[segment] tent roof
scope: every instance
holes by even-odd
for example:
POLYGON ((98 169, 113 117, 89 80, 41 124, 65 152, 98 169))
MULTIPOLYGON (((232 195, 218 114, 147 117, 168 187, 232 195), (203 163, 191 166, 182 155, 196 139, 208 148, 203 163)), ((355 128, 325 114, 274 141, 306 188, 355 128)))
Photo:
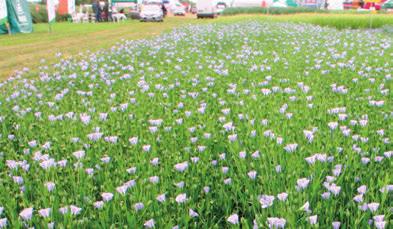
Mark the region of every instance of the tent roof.
POLYGON ((382 6, 383 9, 393 9, 393 0, 388 0, 390 1, 386 1, 382 6))
POLYGON ((120 2, 126 2, 133 3, 137 3, 137 0, 112 0, 113 3, 120 2))

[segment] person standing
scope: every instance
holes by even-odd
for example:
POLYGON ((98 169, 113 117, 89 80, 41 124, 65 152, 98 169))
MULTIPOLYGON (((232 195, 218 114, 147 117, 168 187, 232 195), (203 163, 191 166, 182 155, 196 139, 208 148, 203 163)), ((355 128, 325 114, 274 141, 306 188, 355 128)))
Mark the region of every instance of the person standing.
POLYGON ((97 2, 98 1, 94 0, 92 4, 92 9, 95 16, 95 20, 98 21, 97 14, 98 9, 97 2))
POLYGON ((97 0, 98 12, 99 23, 100 22, 102 22, 102 16, 103 8, 102 8, 99 0, 97 0))
POLYGON ((113 16, 112 18, 113 12, 113 6, 111 1, 108 1, 108 21, 112 21, 111 22, 113 21, 113 16))
POLYGON ((103 8, 104 16, 104 21, 110 21, 109 16, 109 5, 108 1, 106 1, 103 8))
POLYGON ((101 9, 100 4, 98 0, 95 0, 92 5, 93 11, 95 15, 96 19, 97 22, 101 22, 101 9))
POLYGON ((163 12, 163 16, 166 17, 167 15, 167 10, 164 4, 161 4, 161 8, 163 12))

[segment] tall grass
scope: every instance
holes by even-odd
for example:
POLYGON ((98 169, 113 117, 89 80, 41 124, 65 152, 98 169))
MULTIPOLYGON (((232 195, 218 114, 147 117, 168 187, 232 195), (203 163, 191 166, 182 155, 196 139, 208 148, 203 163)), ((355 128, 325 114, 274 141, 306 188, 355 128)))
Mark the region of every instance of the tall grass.
MULTIPOLYGON (((326 11, 322 11, 318 13, 313 13, 281 14, 263 15, 258 16, 254 14, 250 14, 243 17, 253 18, 257 18, 261 20, 284 22, 307 23, 322 26, 326 26, 335 28, 340 29, 356 29, 381 28, 385 26, 393 26, 393 15, 385 14, 369 14, 339 13, 338 14, 330 12, 326 14, 326 11)), ((228 17, 229 20, 232 17, 228 17)))
MULTIPOLYGON (((229 7, 224 10, 222 14, 228 16, 228 15, 251 14, 259 14, 282 15, 292 14, 307 13, 312 13, 335 14, 345 14, 343 15, 352 14, 357 14, 362 15, 367 14, 371 14, 374 12, 368 11, 346 10, 330 10, 318 9, 306 7, 288 7, 284 8, 272 7, 268 8, 256 7, 229 7)), ((387 10, 380 10, 377 14, 388 14, 387 10)))
POLYGON ((279 8, 271 7, 273 8, 252 7, 231 7, 225 9, 222 14, 225 15, 249 14, 264 14, 281 15, 290 14, 301 13, 316 12, 323 13, 321 12, 326 12, 328 11, 317 9, 315 9, 303 7, 295 7, 279 8))
POLYGON ((290 15, 275 17, 268 17, 268 19, 275 21, 288 21, 293 22, 308 23, 316 25, 323 26, 333 27, 339 29, 355 29, 376 28, 380 28, 387 25, 393 25, 393 16, 389 15, 375 15, 371 14, 365 15, 341 14, 343 15, 320 14, 312 15, 299 14, 297 15, 290 15))

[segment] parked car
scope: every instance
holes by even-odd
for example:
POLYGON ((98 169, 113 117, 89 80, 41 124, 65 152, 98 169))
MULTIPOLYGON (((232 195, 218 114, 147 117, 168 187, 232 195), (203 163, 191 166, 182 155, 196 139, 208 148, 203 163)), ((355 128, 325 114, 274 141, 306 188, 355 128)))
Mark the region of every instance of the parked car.
POLYGON ((140 17, 140 21, 144 22, 149 21, 153 21, 162 22, 164 17, 162 6, 159 4, 146 4, 141 8, 140 17))
POLYGON ((139 9, 137 5, 136 5, 132 7, 131 8, 127 15, 128 18, 139 20, 140 18, 140 14, 139 9))
POLYGON ((140 13, 136 11, 130 11, 127 16, 129 17, 127 18, 136 19, 136 20, 140 19, 140 13))
POLYGON ((185 16, 186 13, 184 7, 177 7, 173 10, 173 14, 176 16, 185 16))
POLYGON ((197 18, 215 18, 217 15, 217 11, 216 6, 213 1, 209 0, 198 0, 196 6, 197 4, 197 18))
POLYGON ((226 9, 226 4, 222 2, 218 2, 216 6, 217 10, 217 13, 220 14, 226 9))

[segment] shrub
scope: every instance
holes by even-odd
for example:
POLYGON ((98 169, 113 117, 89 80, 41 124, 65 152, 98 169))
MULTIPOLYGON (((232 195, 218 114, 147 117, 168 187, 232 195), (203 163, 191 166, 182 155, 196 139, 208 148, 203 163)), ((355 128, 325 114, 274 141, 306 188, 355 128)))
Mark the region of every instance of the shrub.
POLYGON ((42 4, 30 4, 30 10, 32 17, 33 23, 39 23, 48 22, 48 17, 47 13, 46 6, 42 4))
MULTIPOLYGON (((30 5, 30 10, 32 17, 33 23, 46 23, 48 22, 48 18, 46 6, 45 4, 37 4, 33 3, 31 4, 30 5)), ((66 14, 67 15, 59 15, 57 12, 56 14, 56 20, 57 22, 66 21, 70 18, 70 15, 66 14)))
MULTIPOLYGON (((224 10, 222 14, 225 15, 249 14, 261 14, 282 15, 302 13, 313 13, 336 14, 369 14, 372 12, 368 11, 346 10, 328 10, 320 9, 305 7, 290 7, 282 8, 272 7, 268 8, 256 7, 229 7, 224 10)), ((379 13, 377 14, 387 14, 387 10, 381 10, 377 12, 379 13)))
POLYGON ((321 26, 325 26, 332 27, 339 29, 353 29, 376 28, 380 28, 386 25, 393 25, 393 17, 385 14, 379 15, 374 15, 370 14, 366 15, 362 14, 363 15, 355 15, 357 16, 346 14, 318 14, 314 15, 297 15, 289 17, 282 17, 274 19, 280 21, 288 21, 305 23, 309 23, 321 26))

